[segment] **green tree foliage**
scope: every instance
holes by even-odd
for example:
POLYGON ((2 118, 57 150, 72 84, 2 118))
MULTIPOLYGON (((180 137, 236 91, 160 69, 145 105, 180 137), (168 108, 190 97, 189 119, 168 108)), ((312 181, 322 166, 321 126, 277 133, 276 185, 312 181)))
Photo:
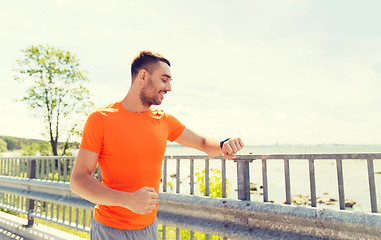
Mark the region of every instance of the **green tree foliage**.
MULTIPOLYGON (((221 170, 217 169, 211 169, 209 179, 209 197, 215 197, 222 198, 222 174, 221 170)), ((195 173, 195 183, 198 187, 198 191, 197 195, 205 196, 205 169, 197 169, 195 173)), ((167 239, 175 239, 176 235, 176 229, 172 227, 167 227, 167 239)), ((190 233, 188 230, 182 229, 180 231, 180 239, 190 239, 190 233)), ((205 239, 205 234, 197 232, 193 234, 195 240, 200 240, 205 239)), ((172 182, 167 182, 169 188, 169 192, 172 192, 174 188, 172 182)), ((222 240, 222 237, 214 236, 210 236, 210 240, 222 240)), ((227 191, 227 195, 231 184, 226 179, 226 185, 227 191)), ((159 232, 160 238, 162 235, 162 228, 159 228, 159 232)))
POLYGON ((7 144, 7 142, 3 141, 5 140, 0 139, 0 152, 4 152, 8 151, 7 144))
POLYGON ((7 143, 7 149, 10 151, 18 149, 22 148, 21 147, 21 145, 20 145, 18 140, 16 138, 8 136, 0 136, 0 140, 1 139, 7 143))
POLYGON ((17 61, 15 80, 23 83, 27 83, 28 88, 25 95, 21 100, 27 104, 31 109, 36 117, 41 118, 46 125, 46 130, 44 133, 49 139, 51 146, 53 155, 58 157, 58 152, 60 147, 58 143, 60 138, 66 139, 61 148, 61 155, 65 155, 69 145, 70 138, 81 133, 80 126, 88 112, 93 108, 93 104, 90 100, 90 95, 89 91, 84 85, 88 80, 84 71, 80 69, 79 60, 68 51, 57 49, 48 45, 45 46, 39 45, 37 46, 32 46, 23 51, 23 57, 17 61))
POLYGON ((51 151, 51 147, 48 142, 41 142, 43 143, 38 143, 26 144, 22 146, 22 155, 25 156, 46 156, 50 155, 51 151))
MULTIPOLYGON (((211 169, 209 180, 209 196, 212 197, 222 198, 222 173, 220 170, 216 169, 211 169)), ((196 182, 199 186, 199 191, 202 196, 205 196, 206 191, 205 190, 205 169, 201 170, 203 171, 199 170, 195 173, 196 178, 196 182)), ((230 184, 226 178, 226 195, 228 195, 230 184)))

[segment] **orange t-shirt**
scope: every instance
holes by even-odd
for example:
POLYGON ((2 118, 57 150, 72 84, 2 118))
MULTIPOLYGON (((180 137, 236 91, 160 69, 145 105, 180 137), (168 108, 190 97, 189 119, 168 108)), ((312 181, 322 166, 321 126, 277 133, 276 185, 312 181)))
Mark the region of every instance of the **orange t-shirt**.
MULTIPOLYGON (((139 113, 130 112, 124 108, 120 101, 98 109, 89 116, 84 127, 82 139, 80 147, 99 154, 98 164, 101 171, 101 177, 103 184, 113 189, 128 192, 133 192, 145 186, 154 188, 158 194, 162 170, 162 161, 166 147, 167 140, 173 141, 180 136, 185 127, 181 122, 171 115, 160 110, 150 109, 150 111, 139 113)), ((127 229, 131 230, 144 228, 155 221, 157 209, 146 215, 137 214, 124 207, 103 205, 98 204, 95 208, 94 213, 94 219, 110 227, 121 229, 127 229)))

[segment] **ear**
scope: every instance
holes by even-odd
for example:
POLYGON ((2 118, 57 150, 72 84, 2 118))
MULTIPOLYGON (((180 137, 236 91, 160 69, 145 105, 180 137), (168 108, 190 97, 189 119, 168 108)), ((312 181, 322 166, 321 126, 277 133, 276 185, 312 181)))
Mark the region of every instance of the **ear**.
POLYGON ((146 80, 148 76, 147 76, 148 74, 146 70, 145 69, 141 69, 138 74, 138 78, 139 82, 143 84, 146 80))

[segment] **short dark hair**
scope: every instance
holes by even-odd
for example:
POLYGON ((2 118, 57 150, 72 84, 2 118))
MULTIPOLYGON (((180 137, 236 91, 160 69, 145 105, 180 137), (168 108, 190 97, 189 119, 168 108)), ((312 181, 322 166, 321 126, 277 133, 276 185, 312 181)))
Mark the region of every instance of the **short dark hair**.
POLYGON ((161 55, 155 52, 147 50, 144 50, 139 53, 133 60, 131 66, 131 71, 132 81, 133 81, 141 69, 145 69, 146 70, 150 73, 155 69, 154 65, 160 61, 164 62, 170 66, 171 66, 169 61, 161 55))

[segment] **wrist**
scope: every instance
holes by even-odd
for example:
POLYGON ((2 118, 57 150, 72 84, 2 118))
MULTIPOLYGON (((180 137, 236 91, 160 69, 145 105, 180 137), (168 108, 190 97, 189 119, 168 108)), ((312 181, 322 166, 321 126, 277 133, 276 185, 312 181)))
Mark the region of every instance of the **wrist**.
POLYGON ((129 209, 129 204, 131 196, 131 193, 127 192, 124 192, 122 190, 120 196, 119 201, 119 205, 121 206, 129 209))
POLYGON ((230 138, 229 138, 226 139, 222 141, 220 141, 220 147, 222 151, 223 145, 226 141, 230 140, 230 138))

